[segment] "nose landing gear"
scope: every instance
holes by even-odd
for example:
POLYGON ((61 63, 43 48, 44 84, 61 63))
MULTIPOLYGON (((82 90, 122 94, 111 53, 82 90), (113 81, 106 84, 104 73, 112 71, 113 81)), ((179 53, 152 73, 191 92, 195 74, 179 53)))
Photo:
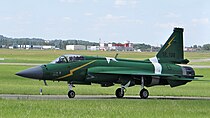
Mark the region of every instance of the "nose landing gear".
POLYGON ((69 85, 69 89, 68 96, 70 98, 74 98, 75 96, 75 92, 71 89, 74 87, 73 84, 69 83, 71 84, 67 84, 69 85))

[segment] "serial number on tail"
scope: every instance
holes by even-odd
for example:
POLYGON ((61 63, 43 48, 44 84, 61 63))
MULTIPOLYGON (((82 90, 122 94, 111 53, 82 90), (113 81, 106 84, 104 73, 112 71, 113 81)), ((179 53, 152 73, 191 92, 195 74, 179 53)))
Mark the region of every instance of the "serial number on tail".
POLYGON ((169 58, 175 58, 176 56, 176 54, 175 53, 171 53, 163 52, 163 56, 169 58))

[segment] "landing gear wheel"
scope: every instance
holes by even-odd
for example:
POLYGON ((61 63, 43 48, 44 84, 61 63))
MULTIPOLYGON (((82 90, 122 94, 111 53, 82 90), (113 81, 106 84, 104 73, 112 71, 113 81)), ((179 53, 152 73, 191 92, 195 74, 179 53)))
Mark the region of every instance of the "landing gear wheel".
POLYGON ((149 93, 147 89, 142 89, 140 92, 140 97, 143 99, 147 99, 149 95, 149 93))
POLYGON ((68 93, 68 97, 70 98, 74 98, 75 96, 75 92, 72 90, 71 89, 68 93))
POLYGON ((115 93, 116 97, 118 98, 122 98, 124 95, 124 90, 121 89, 123 88, 118 88, 115 93))

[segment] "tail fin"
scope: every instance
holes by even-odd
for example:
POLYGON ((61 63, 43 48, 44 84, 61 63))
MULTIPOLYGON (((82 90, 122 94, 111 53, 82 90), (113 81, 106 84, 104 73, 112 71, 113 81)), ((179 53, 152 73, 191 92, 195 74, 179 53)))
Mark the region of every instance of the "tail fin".
POLYGON ((173 32, 167 41, 160 50, 157 54, 156 56, 159 60, 161 62, 165 62, 180 63, 184 64, 185 62, 185 64, 189 62, 188 60, 184 60, 183 45, 183 33, 184 29, 182 28, 174 28, 173 32))

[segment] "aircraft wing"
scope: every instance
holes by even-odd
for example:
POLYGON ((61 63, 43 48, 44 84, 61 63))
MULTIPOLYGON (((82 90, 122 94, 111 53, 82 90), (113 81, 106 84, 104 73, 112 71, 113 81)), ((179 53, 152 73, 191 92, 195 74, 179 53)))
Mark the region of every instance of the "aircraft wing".
POLYGON ((147 76, 151 75, 152 76, 159 75, 161 74, 156 74, 148 71, 146 70, 142 70, 140 71, 134 68, 124 67, 92 67, 94 68, 89 68, 88 71, 88 73, 101 74, 111 74, 126 75, 141 75, 145 76, 149 75, 147 76))
POLYGON ((174 80, 183 80, 192 81, 192 80, 201 81, 197 78, 193 78, 196 77, 204 77, 200 75, 191 76, 187 76, 176 74, 154 74, 156 73, 149 71, 151 70, 138 70, 133 68, 123 67, 93 67, 88 69, 88 73, 97 74, 104 74, 117 75, 115 74, 119 75, 123 75, 140 76, 152 76, 163 77, 163 79, 174 80))

